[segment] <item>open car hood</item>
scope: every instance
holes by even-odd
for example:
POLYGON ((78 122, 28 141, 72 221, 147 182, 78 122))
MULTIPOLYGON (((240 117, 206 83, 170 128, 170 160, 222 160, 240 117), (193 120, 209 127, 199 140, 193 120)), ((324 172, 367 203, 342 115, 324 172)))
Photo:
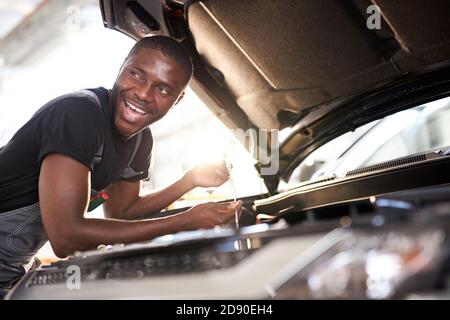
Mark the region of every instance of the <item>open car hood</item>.
POLYGON ((450 56, 450 37, 449 0, 424 1, 354 0, 337 1, 269 0, 242 1, 238 0, 215 0, 193 1, 183 0, 139 1, 100 0, 105 26, 122 32, 135 39, 158 34, 168 35, 182 41, 193 57, 195 69, 191 87, 222 122, 230 129, 268 129, 266 138, 256 144, 266 144, 271 140, 270 129, 292 128, 291 133, 281 143, 279 151, 279 168, 278 173, 264 177, 269 190, 274 190, 280 179, 288 179, 296 165, 310 153, 334 137, 355 127, 410 106, 420 101, 423 90, 427 89, 427 98, 431 99, 449 93, 447 61, 450 56))

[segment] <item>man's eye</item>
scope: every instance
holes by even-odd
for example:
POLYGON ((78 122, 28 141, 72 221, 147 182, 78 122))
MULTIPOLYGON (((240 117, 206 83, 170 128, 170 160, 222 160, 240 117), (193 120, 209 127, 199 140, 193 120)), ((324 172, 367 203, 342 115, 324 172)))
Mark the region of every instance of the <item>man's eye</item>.
POLYGON ((140 80, 142 79, 141 75, 138 73, 134 71, 130 71, 131 74, 133 78, 140 80))
POLYGON ((167 89, 163 87, 159 87, 158 89, 161 94, 161 95, 166 96, 168 96, 170 93, 167 89))

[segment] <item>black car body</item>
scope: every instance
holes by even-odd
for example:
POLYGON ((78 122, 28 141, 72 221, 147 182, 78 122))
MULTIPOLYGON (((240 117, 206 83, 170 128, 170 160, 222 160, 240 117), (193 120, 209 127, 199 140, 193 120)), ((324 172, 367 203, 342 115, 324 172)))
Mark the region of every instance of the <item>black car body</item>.
POLYGON ((102 0, 101 7, 105 27, 118 30, 136 39, 157 34, 168 35, 182 41, 193 57, 195 69, 191 87, 222 122, 232 130, 265 132, 252 137, 253 143, 241 140, 248 149, 269 148, 276 157, 256 158, 255 165, 264 179, 269 193, 244 199, 243 228, 237 232, 231 229, 199 231, 161 237, 152 242, 125 246, 118 245, 102 251, 85 252, 27 275, 10 294, 8 298, 113 298, 180 299, 229 298, 272 299, 295 298, 344 298, 381 299, 417 296, 448 297, 448 244, 450 204, 450 153, 446 145, 347 171, 344 175, 302 180, 294 187, 283 190, 279 184, 289 182, 295 171, 308 156, 337 137, 390 115, 448 97, 450 92, 450 1, 330 0, 212 0, 196 1, 182 0, 136 1, 102 0), (82 290, 68 290, 66 270, 71 264, 81 267, 82 290), (288 128, 289 132, 273 149, 274 131, 288 128), (258 214, 266 223, 256 223, 251 218, 258 214), (266 169, 275 166, 277 170, 268 174, 266 169))

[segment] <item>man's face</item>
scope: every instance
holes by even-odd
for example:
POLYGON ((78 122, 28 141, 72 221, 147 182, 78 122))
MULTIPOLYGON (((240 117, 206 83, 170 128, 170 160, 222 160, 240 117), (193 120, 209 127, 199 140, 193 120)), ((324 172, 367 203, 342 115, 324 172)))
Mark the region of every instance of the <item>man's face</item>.
POLYGON ((127 59, 121 69, 114 85, 112 94, 115 125, 119 133, 123 136, 129 137, 135 134, 152 123, 162 118, 178 100, 186 84, 183 69, 173 60, 157 50, 153 49, 142 48, 133 56, 127 59))

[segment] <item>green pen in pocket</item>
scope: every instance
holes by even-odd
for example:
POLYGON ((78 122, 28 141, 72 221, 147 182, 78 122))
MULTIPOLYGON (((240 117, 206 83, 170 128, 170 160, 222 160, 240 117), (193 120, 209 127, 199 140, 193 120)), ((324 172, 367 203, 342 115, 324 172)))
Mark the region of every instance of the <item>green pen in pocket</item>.
POLYGON ((108 200, 108 195, 104 192, 98 192, 92 189, 91 190, 91 194, 88 209, 87 211, 89 212, 93 210, 99 206, 107 200, 108 200))

